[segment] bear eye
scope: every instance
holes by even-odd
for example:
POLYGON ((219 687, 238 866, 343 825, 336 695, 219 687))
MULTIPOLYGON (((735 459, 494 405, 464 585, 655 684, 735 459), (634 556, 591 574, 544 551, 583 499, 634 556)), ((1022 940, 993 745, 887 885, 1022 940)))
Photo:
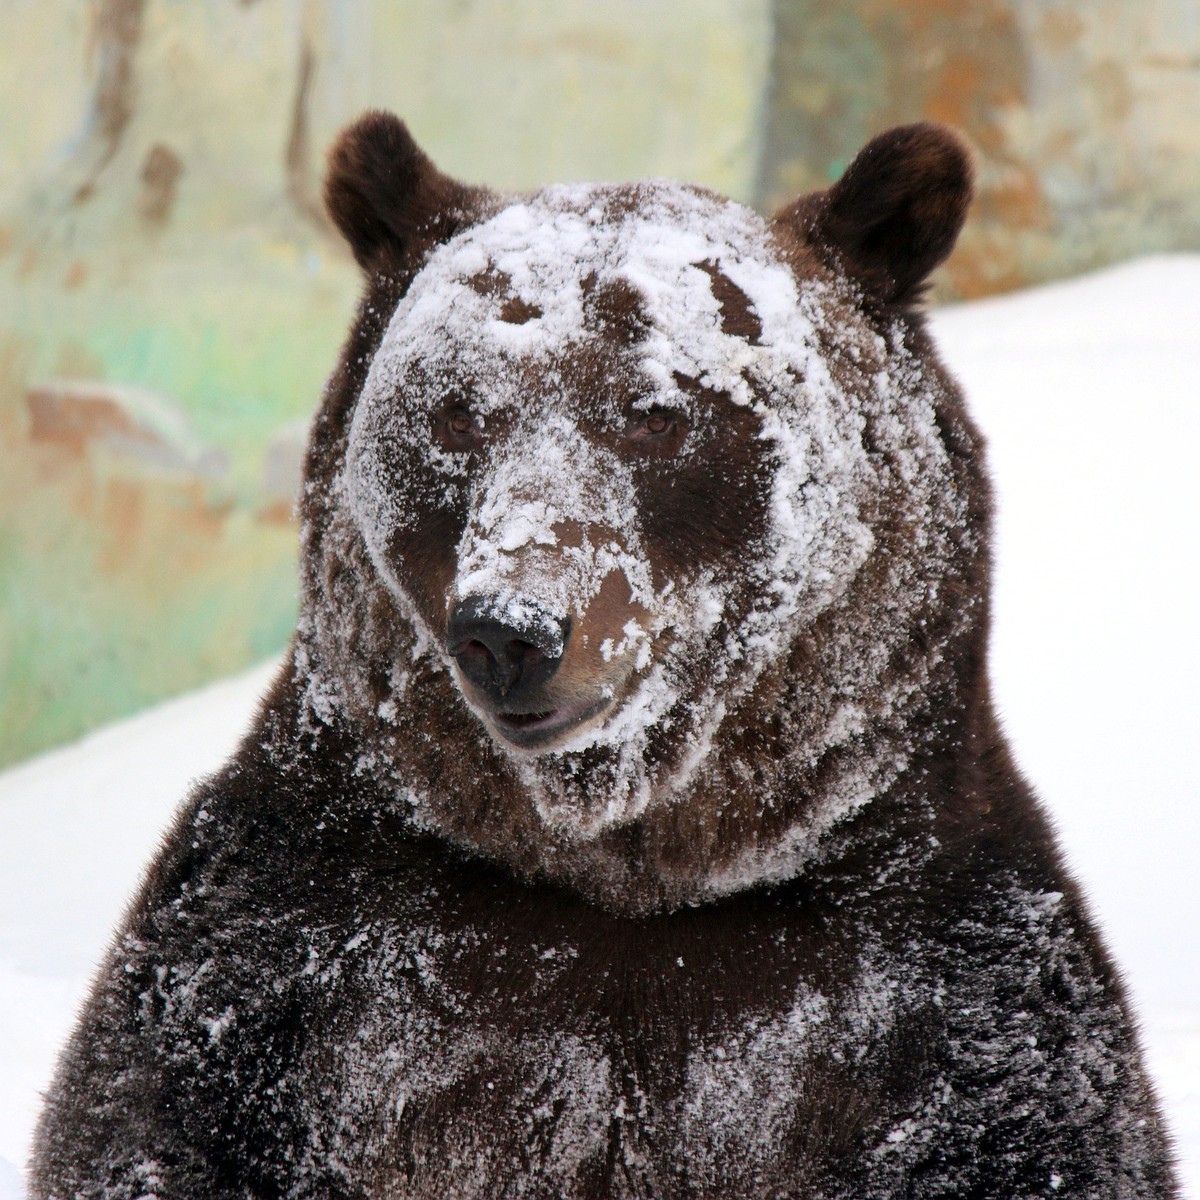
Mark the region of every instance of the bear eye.
POLYGON ((682 412, 656 407, 648 410, 634 412, 628 417, 625 432, 625 439, 635 450, 657 453, 675 453, 682 445, 688 433, 687 419, 682 412))
POLYGON ((477 418, 466 405, 452 404, 443 409, 437 422, 439 439, 446 450, 462 452, 476 449, 480 441, 481 425, 477 418))

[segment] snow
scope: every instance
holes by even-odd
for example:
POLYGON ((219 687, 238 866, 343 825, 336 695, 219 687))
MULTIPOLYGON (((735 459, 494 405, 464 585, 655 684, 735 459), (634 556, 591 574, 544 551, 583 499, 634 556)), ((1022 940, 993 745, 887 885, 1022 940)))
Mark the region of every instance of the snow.
MULTIPOLYGON (((1200 967, 1195 948, 1200 902, 1189 850, 1200 842, 1200 786, 1194 764, 1200 722, 1195 681, 1200 663, 1200 580, 1196 549, 1195 447, 1199 444, 1200 255, 1139 261, 1089 278, 942 311, 934 316, 935 333, 989 439, 999 502, 993 667, 996 695, 1019 760, 1051 809, 1143 1017, 1150 1061, 1182 1150, 1185 1187, 1200 1197, 1200 967)), ((0 776, 0 1200, 16 1197, 41 1088, 129 892, 189 781, 214 768, 229 753, 277 665, 273 663, 107 729, 0 776)), ((770 294, 754 297, 765 321, 770 294)), ((527 326, 511 326, 513 337, 531 336, 527 326)), ((754 279, 734 279, 750 294, 754 279)), ((543 521, 531 512, 530 536, 543 521)))

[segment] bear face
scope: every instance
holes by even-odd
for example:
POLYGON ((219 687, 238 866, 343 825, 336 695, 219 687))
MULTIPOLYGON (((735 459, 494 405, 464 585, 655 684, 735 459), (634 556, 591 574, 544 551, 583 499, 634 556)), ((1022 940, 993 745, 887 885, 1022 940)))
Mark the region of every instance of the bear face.
POLYGON ((307 577, 297 659, 314 721, 352 726, 361 749, 356 769, 383 780, 418 823, 526 871, 543 871, 623 911, 673 904, 796 873, 831 824, 892 786, 910 763, 919 715, 946 698, 983 620, 981 536, 988 506, 976 439, 908 304, 927 272, 950 249, 970 192, 968 159, 947 133, 919 125, 868 146, 839 186, 767 221, 741 206, 685 184, 556 186, 520 199, 467 188, 440 177, 393 118, 373 114, 346 132, 331 158, 330 209, 368 272, 369 294, 319 423, 305 504, 307 577))

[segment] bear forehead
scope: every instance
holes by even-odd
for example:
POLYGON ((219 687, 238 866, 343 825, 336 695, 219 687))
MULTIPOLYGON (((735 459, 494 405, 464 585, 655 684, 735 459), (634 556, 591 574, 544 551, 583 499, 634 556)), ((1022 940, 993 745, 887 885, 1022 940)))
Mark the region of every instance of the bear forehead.
POLYGON ((796 299, 788 271, 773 252, 769 227, 754 211, 694 187, 665 180, 630 185, 592 184, 551 186, 506 206, 486 220, 462 232, 432 255, 421 275, 426 280, 459 281, 478 293, 477 276, 490 270, 507 277, 511 289, 523 298, 563 302, 575 299, 598 279, 615 273, 644 288, 646 299, 662 304, 682 283, 687 294, 698 281, 691 272, 707 263, 746 273, 750 263, 759 267, 746 278, 757 294, 750 298, 770 311, 788 312, 796 299), (762 277, 765 269, 774 276, 772 284, 762 277))
POLYGON ((516 362, 550 361, 601 330, 632 350, 649 383, 668 387, 678 373, 700 379, 745 400, 744 373, 771 374, 794 363, 798 348, 814 346, 812 322, 801 310, 797 280, 776 249, 769 225, 751 210, 689 185, 657 181, 630 185, 558 185, 510 203, 433 251, 399 304, 376 357, 374 386, 397 385, 413 362, 472 376, 478 384, 497 379, 516 362))

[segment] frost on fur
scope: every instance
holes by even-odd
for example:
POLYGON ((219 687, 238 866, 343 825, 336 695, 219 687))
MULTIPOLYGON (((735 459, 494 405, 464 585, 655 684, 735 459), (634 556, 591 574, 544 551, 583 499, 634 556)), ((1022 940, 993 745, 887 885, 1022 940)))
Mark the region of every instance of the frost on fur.
POLYGON ((992 713, 986 674, 989 496, 980 441, 914 307, 925 277, 953 245, 970 193, 970 163, 954 136, 915 125, 876 138, 831 190, 802 198, 769 221, 698 188, 669 183, 552 187, 522 199, 462 186, 437 172, 395 117, 374 112, 343 134, 332 156, 327 202, 366 275, 366 296, 314 423, 303 501, 302 600, 293 656, 234 760, 196 790, 142 888, 65 1054, 39 1131, 34 1197, 386 1197, 488 1200, 708 1200, 1161 1199, 1175 1195, 1168 1148, 1116 975, 992 713))

